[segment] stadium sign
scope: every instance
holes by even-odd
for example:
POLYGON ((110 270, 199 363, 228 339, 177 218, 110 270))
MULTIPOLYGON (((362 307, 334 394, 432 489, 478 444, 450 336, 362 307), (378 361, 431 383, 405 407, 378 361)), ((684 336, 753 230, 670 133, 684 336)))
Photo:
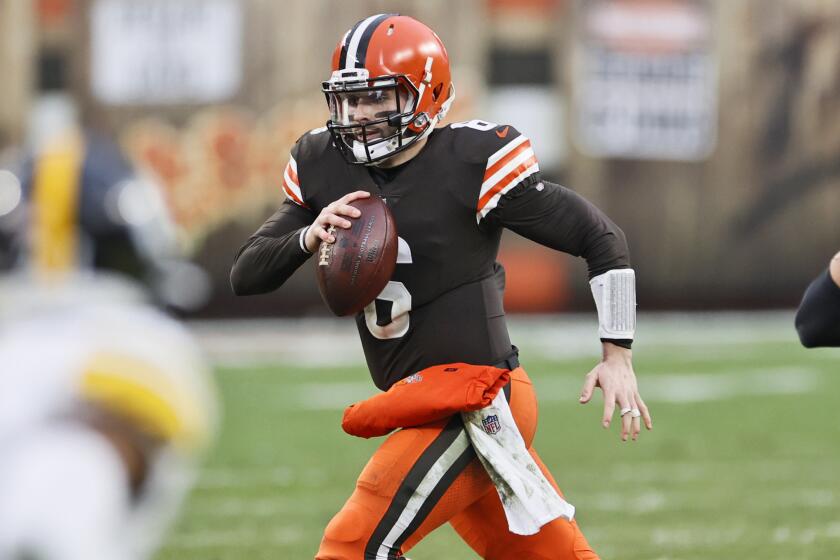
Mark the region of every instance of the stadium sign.
POLYGON ((91 85, 94 95, 103 102, 116 105, 137 104, 205 103, 223 101, 235 95, 240 86, 242 67, 241 58, 242 16, 240 3, 229 0, 96 0, 91 11, 91 85))
POLYGON ((640 159, 699 160, 706 158, 714 148, 717 126, 717 64, 713 47, 711 9, 707 2, 696 0, 594 0, 578 3, 574 65, 574 141, 583 152, 596 157, 616 157, 640 159))

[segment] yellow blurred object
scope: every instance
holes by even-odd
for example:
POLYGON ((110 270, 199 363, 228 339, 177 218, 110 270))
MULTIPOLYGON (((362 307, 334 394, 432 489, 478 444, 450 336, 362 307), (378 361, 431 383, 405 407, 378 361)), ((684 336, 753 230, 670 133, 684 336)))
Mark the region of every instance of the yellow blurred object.
POLYGON ((111 354, 99 354, 92 359, 81 378, 81 395, 90 401, 104 407, 116 415, 129 419, 144 432, 185 449, 193 449, 203 446, 209 435, 207 420, 203 418, 198 405, 192 398, 176 388, 168 381, 167 376, 152 365, 127 356, 111 354))
POLYGON ((49 144, 39 156, 35 165, 33 192, 33 227, 32 236, 33 258, 37 271, 48 279, 73 268, 77 262, 78 252, 77 212, 78 212, 81 166, 84 159, 84 142, 79 133, 69 133, 49 144))

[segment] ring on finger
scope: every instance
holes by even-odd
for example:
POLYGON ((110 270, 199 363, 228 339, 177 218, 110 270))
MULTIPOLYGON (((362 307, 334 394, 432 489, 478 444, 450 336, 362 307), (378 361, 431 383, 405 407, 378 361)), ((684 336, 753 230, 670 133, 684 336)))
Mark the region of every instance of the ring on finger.
POLYGON ((629 407, 625 407, 620 410, 620 416, 622 417, 629 413, 630 413, 634 410, 629 407))
POLYGON ((629 411, 631 415, 632 418, 639 418, 641 415, 641 413, 639 409, 638 408, 634 408, 629 411))

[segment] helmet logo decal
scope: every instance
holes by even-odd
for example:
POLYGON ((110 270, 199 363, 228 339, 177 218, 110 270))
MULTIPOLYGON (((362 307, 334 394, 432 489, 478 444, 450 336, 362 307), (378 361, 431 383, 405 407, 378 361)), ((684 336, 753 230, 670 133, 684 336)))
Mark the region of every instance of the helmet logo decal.
POLYGON ((418 102, 422 99, 427 85, 431 83, 432 74, 431 69, 433 62, 433 57, 427 57, 425 66, 424 71, 424 78, 420 86, 418 96, 418 102))

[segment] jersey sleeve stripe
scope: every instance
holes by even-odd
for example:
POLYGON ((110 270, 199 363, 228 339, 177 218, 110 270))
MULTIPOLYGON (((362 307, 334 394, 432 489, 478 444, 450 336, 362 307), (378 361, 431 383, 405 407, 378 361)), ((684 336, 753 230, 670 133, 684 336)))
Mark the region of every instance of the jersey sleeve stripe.
POLYGON ((303 203, 286 184, 285 177, 282 184, 283 190, 286 196, 297 204, 303 206, 303 203))
POLYGON ((487 165, 488 170, 501 159, 513 150, 524 143, 530 140, 525 136, 520 134, 520 135, 510 141, 488 158, 487 165))
POLYGON ((512 152, 512 156, 504 165, 491 175, 486 177, 485 181, 482 183, 479 196, 479 206, 490 197, 498 184, 505 181, 505 179, 526 161, 536 157, 532 149, 523 145, 523 149, 515 153, 512 152))
POLYGON ((288 165, 289 174, 290 178, 294 184, 299 189, 300 182, 298 176, 296 160, 291 156, 288 165))
POLYGON ((308 207, 303 201, 303 196, 300 188, 297 183, 292 180, 291 175, 293 172, 290 162, 286 167, 283 178, 282 186, 284 191, 288 197, 298 205, 308 208, 308 207))
POLYGON ((492 195, 483 206, 480 205, 477 212, 477 223, 491 211, 497 207, 499 201, 504 194, 508 192, 528 177, 539 171, 539 167, 535 157, 532 157, 516 169, 516 173, 509 176, 497 186, 492 195))
POLYGON ((287 172, 283 174, 283 190, 289 198, 291 198, 294 203, 305 208, 309 208, 303 201, 303 196, 300 191, 300 187, 291 182, 289 178, 288 167, 287 168, 287 172))
POLYGON ((530 141, 526 141, 521 144, 509 152, 501 159, 486 169, 484 173, 484 181, 481 187, 481 191, 487 191, 488 185, 492 185, 494 178, 504 177, 506 173, 505 169, 510 168, 512 162, 519 161, 534 154, 530 141))

